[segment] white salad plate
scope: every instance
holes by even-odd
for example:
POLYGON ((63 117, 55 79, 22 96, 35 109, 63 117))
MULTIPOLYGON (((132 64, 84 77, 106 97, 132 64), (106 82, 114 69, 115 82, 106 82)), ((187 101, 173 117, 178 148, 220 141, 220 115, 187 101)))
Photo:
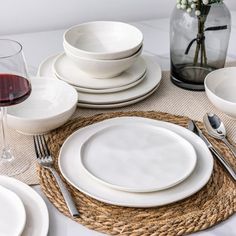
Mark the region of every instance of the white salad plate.
POLYGON ((153 192, 169 188, 181 182, 189 176, 193 171, 195 167, 197 159, 196 153, 192 145, 179 135, 167 129, 147 124, 136 123, 131 124, 113 125, 98 131, 85 140, 80 149, 80 156, 81 162, 86 171, 95 179, 113 188, 124 191, 133 192, 153 192))
POLYGON ((146 94, 135 99, 132 99, 125 102, 116 103, 106 104, 98 104, 82 103, 78 102, 77 105, 80 107, 86 108, 103 109, 109 109, 123 107, 134 104, 143 100, 152 95, 158 88, 160 84, 160 82, 154 89, 146 94))
MULTIPOLYGON (((109 93, 121 91, 135 86, 141 82, 146 76, 146 66, 142 68, 140 66, 139 69, 142 69, 143 74, 142 74, 139 79, 137 76, 133 77, 134 82, 129 83, 124 85, 110 88, 109 87, 109 84, 104 87, 108 87, 108 88, 94 88, 93 84, 88 86, 93 88, 90 88, 84 87, 73 85, 72 85, 78 92, 93 93, 109 93)), ((55 74, 52 70, 53 62, 58 56, 58 54, 56 55, 54 55, 47 58, 40 64, 38 71, 38 76, 44 77, 45 76, 55 77, 59 79, 62 79, 58 77, 55 74)), ((130 72, 129 76, 131 76, 133 75, 131 70, 128 72, 130 72)), ((106 82, 110 83, 111 81, 106 80, 106 82)), ((101 79, 100 79, 101 81, 103 80, 101 79)), ((127 71, 126 74, 128 73, 127 71)), ((139 74, 141 73, 140 71, 139 74)))
POLYGON ((100 104, 104 104, 119 103, 124 102, 138 98, 145 95, 146 94, 151 91, 160 83, 162 74, 161 69, 159 65, 156 61, 155 57, 149 56, 143 56, 146 62, 147 66, 147 74, 145 80, 144 80, 136 86, 126 90, 114 93, 106 94, 97 94, 79 93, 79 102, 81 103, 100 104))
MULTIPOLYGON (((48 232, 49 224, 49 217, 47 208, 45 203, 43 200, 32 188, 18 180, 8 177, 4 176, 0 176, 0 185, 1 185, 16 193, 21 199, 24 205, 26 213, 26 224, 23 232, 20 236, 46 236, 48 232)), ((10 228, 14 228, 16 224, 16 223, 17 222, 12 220, 14 216, 11 216, 11 226, 13 226, 13 221, 14 223, 14 227, 10 228)), ((6 234, 9 235, 15 235, 13 234, 6 234)))
MULTIPOLYGON (((101 89, 93 89, 81 87, 73 86, 78 92, 90 93, 97 94, 112 93, 126 90, 127 89, 131 88, 137 85, 143 81, 146 77, 146 71, 143 76, 142 76, 137 80, 134 82, 127 85, 117 87, 113 88, 101 89)), ((60 79, 59 77, 58 79, 60 79)))
POLYGON ((213 167, 213 157, 203 141, 197 136, 195 134, 184 128, 170 123, 137 117, 123 117, 121 118, 109 119, 80 129, 67 138, 61 149, 59 157, 59 167, 63 175, 67 181, 80 191, 95 199, 110 204, 131 207, 154 207, 172 203, 183 199, 192 195, 201 189, 208 181, 212 173, 213 167), (165 128, 181 136, 189 142, 195 149, 197 156, 197 163, 195 169, 189 177, 174 187, 160 191, 145 193, 135 193, 116 190, 98 181, 90 176, 84 168, 80 160, 79 155, 81 147, 85 141, 94 134, 105 128, 115 125, 127 125, 137 123, 151 125, 155 127, 165 128))
POLYGON ((24 206, 20 198, 13 192, 4 187, 3 187, 0 182, 0 235, 5 236, 9 235, 14 236, 20 236, 23 231, 25 226, 26 220, 26 214, 24 206))
POLYGON ((118 76, 111 78, 106 79, 102 79, 94 78, 81 71, 66 55, 67 54, 63 53, 57 56, 52 64, 52 69, 55 75, 62 80, 74 86, 87 88, 94 89, 104 89, 115 88, 127 85, 135 82, 143 76, 146 70, 146 65, 144 60, 140 56, 131 68, 124 72, 118 76))

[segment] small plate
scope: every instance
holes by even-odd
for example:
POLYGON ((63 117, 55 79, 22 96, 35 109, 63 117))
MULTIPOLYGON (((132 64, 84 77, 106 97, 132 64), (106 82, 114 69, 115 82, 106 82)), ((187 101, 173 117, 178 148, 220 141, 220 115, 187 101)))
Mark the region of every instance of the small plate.
POLYGON ((67 181, 80 191, 97 200, 110 204, 129 207, 152 207, 166 205, 183 199, 192 195, 201 189, 208 181, 212 173, 213 167, 213 159, 209 150, 203 141, 196 135, 185 128, 166 122, 137 117, 121 117, 106 120, 80 129, 67 138, 62 147, 60 152, 58 161, 60 170, 67 181), (112 125, 121 125, 123 124, 128 125, 134 123, 147 124, 168 129, 178 134, 192 144, 197 154, 197 164, 192 174, 186 179, 177 185, 171 188, 160 191, 145 193, 134 193, 116 190, 101 183, 90 176, 84 169, 79 158, 78 157, 81 146, 84 142, 87 139, 96 132, 112 125))
POLYGON ((115 88, 127 85, 133 83, 142 77, 146 70, 146 66, 145 62, 141 57, 137 59, 133 66, 131 66, 128 70, 124 72, 120 75, 113 78, 107 79, 101 79, 93 78, 80 70, 66 55, 65 53, 61 53, 55 60, 52 66, 52 69, 55 75, 62 80, 74 86, 87 88, 94 89, 108 89, 115 88))
POLYGON ((108 94, 91 94, 79 92, 79 103, 101 104, 105 104, 118 103, 124 102, 138 98, 146 94, 151 91, 160 83, 162 74, 161 69, 154 56, 143 56, 147 65, 147 74, 145 80, 144 80, 136 86, 126 90, 114 93, 108 94))
MULTIPOLYGON (((1 185, 7 188, 17 194, 21 199, 24 205, 26 213, 26 224, 22 234, 7 234, 7 235, 36 236, 47 236, 48 232, 49 224, 49 217, 47 207, 45 203, 38 193, 35 192, 32 188, 18 180, 5 176, 1 176, 0 174, 0 185, 1 185)), ((13 222, 14 222, 14 227, 10 228, 14 228, 16 224, 16 221, 13 221, 13 219, 14 215, 12 215, 11 220, 11 226, 13 226, 13 222)), ((1 232, 0 235, 2 235, 1 232)))
MULTIPOLYGON (((127 89, 131 88, 137 85, 143 81, 146 77, 146 71, 143 76, 139 79, 136 81, 127 85, 121 86, 116 88, 100 89, 93 89, 85 88, 81 87, 73 86, 78 92, 90 93, 95 94, 102 94, 118 92, 123 91, 127 89)), ((60 79, 59 77, 58 79, 60 79)))
POLYGON ((0 235, 5 236, 9 235, 14 236, 22 235, 21 234, 24 229, 26 221, 26 214, 24 206, 21 200, 15 193, 0 185, 0 235))
POLYGON ((124 102, 119 103, 103 104, 96 104, 84 103, 80 103, 76 104, 80 107, 87 108, 103 109, 107 109, 123 107, 134 104, 143 100, 152 95, 158 88, 160 84, 158 84, 153 90, 143 96, 124 102))
POLYGON ((133 192, 153 192, 169 188, 181 182, 189 176, 193 171, 195 167, 197 159, 196 153, 192 145, 180 136, 175 133, 164 128, 138 123, 131 124, 115 125, 103 129, 90 136, 81 146, 80 155, 82 164, 88 173, 97 180, 113 188, 124 191, 133 192))

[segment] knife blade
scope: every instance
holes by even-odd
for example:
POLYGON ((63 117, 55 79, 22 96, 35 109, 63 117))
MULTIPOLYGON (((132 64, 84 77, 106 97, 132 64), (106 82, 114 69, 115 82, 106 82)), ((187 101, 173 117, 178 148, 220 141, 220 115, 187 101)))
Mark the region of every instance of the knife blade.
POLYGON ((232 166, 229 163, 212 145, 210 142, 203 133, 198 127, 196 124, 193 120, 190 120, 188 123, 188 129, 190 130, 200 137, 205 143, 209 149, 212 153, 213 155, 224 167, 235 181, 236 181, 236 173, 232 166))

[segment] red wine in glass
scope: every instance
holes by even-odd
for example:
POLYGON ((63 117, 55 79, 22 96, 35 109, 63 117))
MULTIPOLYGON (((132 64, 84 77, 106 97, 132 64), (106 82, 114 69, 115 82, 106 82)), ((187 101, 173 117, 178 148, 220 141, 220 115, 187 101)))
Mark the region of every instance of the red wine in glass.
MULTIPOLYGON (((9 136, 9 130, 6 129, 7 121, 7 107, 10 106, 21 103, 28 98, 31 92, 31 85, 28 76, 26 66, 22 49, 22 45, 18 42, 10 39, 0 39, 0 99, 1 117, 0 124, 1 134, 0 140, 2 148, 0 155, 0 174, 11 176, 17 175, 24 172, 28 169, 30 165, 29 161, 25 159, 21 159, 21 161, 18 161, 18 158, 14 158, 12 150, 9 146, 7 140, 7 136, 9 136)), ((19 159, 21 156, 19 154, 19 159)))
POLYGON ((12 74, 0 74, 0 107, 14 105, 22 102, 26 99, 27 99, 31 92, 31 86, 28 80, 24 77, 12 74))

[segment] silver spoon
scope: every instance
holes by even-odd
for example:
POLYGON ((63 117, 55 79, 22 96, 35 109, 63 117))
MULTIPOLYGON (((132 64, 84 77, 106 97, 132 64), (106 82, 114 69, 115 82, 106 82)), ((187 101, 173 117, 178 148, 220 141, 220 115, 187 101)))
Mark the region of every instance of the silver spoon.
POLYGON ((209 134, 211 136, 217 139, 222 140, 225 144, 231 151, 234 155, 236 158, 236 147, 233 146, 227 139, 226 130, 224 125, 220 118, 215 114, 211 113, 207 113, 203 118, 203 120, 205 127, 209 134))

